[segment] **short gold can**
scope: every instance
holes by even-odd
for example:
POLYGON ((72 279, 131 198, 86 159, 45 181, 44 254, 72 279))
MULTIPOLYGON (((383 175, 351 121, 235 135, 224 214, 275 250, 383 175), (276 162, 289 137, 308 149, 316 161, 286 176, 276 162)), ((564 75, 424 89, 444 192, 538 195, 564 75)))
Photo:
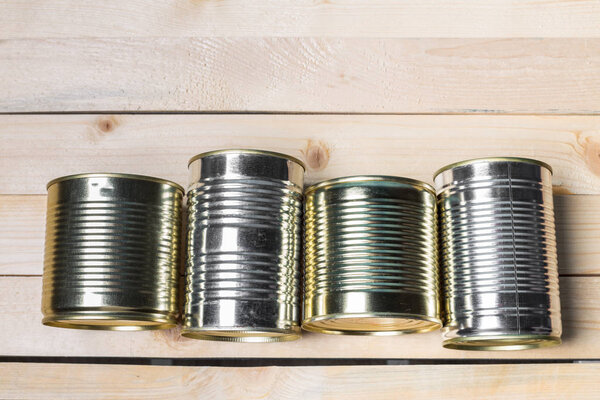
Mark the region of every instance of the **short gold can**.
POLYGON ((48 200, 42 301, 43 323, 50 326, 83 329, 112 330, 138 330, 172 328, 176 325, 178 314, 177 300, 180 232, 183 189, 178 185, 161 179, 137 175, 106 173, 90 173, 57 178, 48 184, 48 200))
POLYGON ((432 331, 441 327, 437 255, 436 200, 433 188, 422 182, 406 178, 385 176, 354 176, 325 181, 307 188, 305 192, 305 252, 303 328, 310 331, 333 334, 370 335, 391 335, 432 331))

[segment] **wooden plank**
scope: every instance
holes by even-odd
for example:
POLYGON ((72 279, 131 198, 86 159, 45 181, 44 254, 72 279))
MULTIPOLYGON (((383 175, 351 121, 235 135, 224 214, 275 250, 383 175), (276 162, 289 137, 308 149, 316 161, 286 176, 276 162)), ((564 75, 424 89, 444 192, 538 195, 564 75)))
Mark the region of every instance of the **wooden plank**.
POLYGON ((383 39, 339 38, 159 38, 7 39, 0 43, 0 56, 3 78, 0 82, 0 112, 95 111, 228 111, 410 113, 501 113, 600 114, 600 39, 383 39))
POLYGON ((394 115, 194 115, 0 115, 0 194, 43 194, 48 181, 55 177, 74 173, 100 171, 126 172, 160 176, 185 185, 187 181, 187 160, 197 153, 220 148, 259 148, 287 153, 302 159, 308 164, 307 183, 351 174, 384 174, 406 176, 429 182, 437 169, 450 163, 470 158, 490 156, 523 156, 541 159, 554 167, 553 183, 560 193, 600 194, 600 116, 394 115))
POLYGON ((0 275, 40 275, 43 268, 43 255, 44 251, 46 196, 34 195, 20 195, 16 196, 6 195, 0 195, 0 275))
POLYGON ((386 399, 402 397, 409 399, 414 398, 460 400, 471 398, 494 400, 504 399, 545 400, 549 398, 597 399, 600 394, 597 378, 600 371, 600 364, 533 364, 499 365, 422 365, 368 366, 274 367, 240 368, 192 367, 125 365, 85 365, 17 363, 0 364, 0 397, 10 399, 23 399, 70 398, 75 394, 77 399, 129 399, 133 398, 156 399, 187 399, 191 397, 201 399, 259 399, 266 400, 307 399, 386 399))
POLYGON ((89 0, 26 1, 12 0, 3 2, 0 8, 0 37, 7 38, 139 37, 162 36, 178 37, 195 36, 318 36, 341 37, 492 37, 496 38, 515 37, 600 37, 600 5, 595 1, 561 1, 555 2, 487 0, 437 1, 433 0, 411 1, 380 0, 376 2, 365 0, 322 1, 304 0, 226 0, 217 2, 168 0, 160 2, 126 1, 109 0, 100 3, 89 0))
POLYGON ((600 277, 562 277, 560 283, 564 332, 562 345, 553 348, 512 352, 479 352, 442 349, 441 332, 393 337, 366 337, 344 336, 304 333, 302 340, 282 343, 248 344, 200 341, 181 337, 178 329, 162 331, 130 332, 85 331, 48 327, 41 325, 41 277, 0 277, 0 356, 92 356, 107 357, 230 358, 256 357, 261 358, 480 358, 582 359, 600 358, 600 343, 597 338, 600 327, 600 277))
MULTIPOLYGON (((46 195, 0 195, 0 266, 0 275, 41 275, 43 262, 46 195)), ((559 265, 559 272, 564 275, 581 275, 600 274, 600 195, 555 195, 555 209, 558 239, 559 265)))
POLYGON ((565 275, 575 274, 588 275, 600 275, 600 196, 554 196, 557 234, 557 245, 559 268, 559 273, 565 275))

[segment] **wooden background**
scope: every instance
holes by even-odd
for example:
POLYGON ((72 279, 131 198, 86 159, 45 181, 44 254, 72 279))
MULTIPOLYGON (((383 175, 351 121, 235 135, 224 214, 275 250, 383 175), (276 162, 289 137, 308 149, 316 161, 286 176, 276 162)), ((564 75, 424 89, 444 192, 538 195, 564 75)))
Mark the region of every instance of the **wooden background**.
POLYGON ((528 399, 600 399, 600 126, 600 1, 412 0, 204 0, 127 1, 11 0, 0 3, 0 399, 68 398, 335 399, 431 398, 528 399), (433 172, 445 164, 467 158, 499 155, 535 157, 554 166, 564 344, 556 348, 515 352, 469 352, 442 349, 440 332, 387 338, 347 337, 307 334, 298 342, 267 344, 233 344, 182 339, 178 330, 130 333, 66 330, 42 326, 40 309, 46 182, 57 176, 80 172, 109 171, 156 175, 186 185, 187 160, 196 153, 224 147, 249 147, 286 152, 307 162, 307 182, 360 173, 402 175, 431 182, 433 172))

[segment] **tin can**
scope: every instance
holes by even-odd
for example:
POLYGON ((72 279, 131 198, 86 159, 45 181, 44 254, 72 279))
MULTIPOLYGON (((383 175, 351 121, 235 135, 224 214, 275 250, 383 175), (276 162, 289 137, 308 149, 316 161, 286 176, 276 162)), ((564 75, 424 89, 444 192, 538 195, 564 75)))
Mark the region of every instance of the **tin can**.
POLYGON ((146 176, 106 173, 94 173, 62 177, 47 183, 48 198, 42 308, 44 325, 70 328, 108 330, 141 330, 170 328, 175 326, 178 313, 177 300, 181 207, 183 188, 171 182, 146 176))
POLYGON ((442 264, 444 273, 445 308, 444 347, 469 350, 511 350, 535 348, 560 344, 561 325, 551 176, 553 171, 547 164, 534 160, 508 157, 470 160, 448 166, 440 170, 435 176, 440 223, 442 264))
POLYGON ((188 237, 185 310, 182 335, 190 338, 238 342, 270 342, 294 340, 300 337, 299 318, 299 262, 301 242, 302 197, 304 166, 300 161, 286 155, 256 150, 222 150, 198 155, 189 160, 190 184, 188 191, 188 237))
POLYGON ((333 334, 374 335, 390 335, 431 331, 441 327, 437 254, 436 199, 434 189, 425 183, 405 178, 385 176, 355 176, 324 181, 305 190, 305 252, 303 328, 310 331, 333 334))

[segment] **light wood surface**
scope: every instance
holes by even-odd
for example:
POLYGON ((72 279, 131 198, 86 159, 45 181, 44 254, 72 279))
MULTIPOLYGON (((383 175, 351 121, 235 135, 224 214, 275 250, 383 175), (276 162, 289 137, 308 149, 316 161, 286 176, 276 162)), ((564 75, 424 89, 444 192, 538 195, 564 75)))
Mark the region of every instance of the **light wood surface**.
POLYGON ((73 173, 107 171, 155 175, 187 185, 187 162, 194 154, 220 148, 256 148, 283 152, 304 160, 307 166, 306 184, 325 179, 356 174, 383 174, 405 176, 431 182, 435 171, 444 165, 466 159, 490 156, 520 156, 536 158, 549 163, 554 169, 553 182, 558 193, 600 194, 600 116, 412 115, 163 115, 0 115, 0 194, 45 194, 47 182, 56 177, 73 173))
POLYGON ((0 195, 0 275, 40 275, 43 268, 43 260, 45 232, 46 196, 36 195, 0 195))
POLYGON ((10 0, 0 4, 0 37, 13 39, 32 38, 114 37, 259 36, 404 37, 600 37, 600 4, 593 0, 543 2, 528 0, 513 2, 501 0, 423 0, 419 1, 367 0, 316 1, 312 0, 252 0, 192 1, 168 0, 157 2, 111 0, 99 2, 91 0, 60 0, 36 1, 10 0))
POLYGON ((82 400, 87 399, 124 399, 139 398, 148 399, 244 399, 281 400, 346 399, 350 400, 403 398, 408 399, 442 399, 453 400, 476 399, 496 400, 503 399, 536 400, 561 399, 597 399, 600 395, 597 379, 600 369, 600 364, 529 364, 499 365, 427 365, 284 367, 234 368, 182 367, 171 366, 35 364, 0 364, 0 396, 4 399, 39 399, 62 398, 82 400))
MULTIPOLYGON (((0 195, 0 266, 0 275, 42 275, 43 260, 46 196, 42 195, 0 195)), ((557 195, 555 199, 555 213, 558 239, 559 271, 561 275, 586 275, 593 274, 600 275, 600 195, 557 195)))
POLYGON ((600 2, 593 0, 563 1, 447 0, 398 1, 394 0, 167 0, 159 2, 110 0, 9 0, 0 3, 0 159, 0 356, 44 357, 123 357, 126 364, 134 357, 176 358, 238 359, 325 358, 336 358, 429 359, 433 365, 274 367, 231 368, 45 363, 0 363, 0 399, 196 398, 203 399, 429 399, 600 399, 599 364, 569 364, 568 360, 600 360, 600 71, 600 2), (307 163, 307 183, 351 174, 384 174, 406 176, 430 182, 435 169, 457 160, 498 155, 534 157, 553 165, 564 344, 555 348, 514 352, 471 352, 442 349, 441 332, 397 337, 342 337, 306 333, 300 341, 270 344, 234 344, 183 339, 178 329, 146 332, 102 332, 52 328, 41 325, 41 290, 46 182, 55 177, 79 172, 109 171, 155 175, 186 185, 188 159, 199 152, 228 147, 261 148, 295 155, 307 163), (524 364, 475 364, 489 359, 528 359, 524 364), (447 358, 467 365, 448 365, 447 358))
POLYGON ((450 350, 442 348, 441 332, 390 337, 357 337, 304 333, 302 339, 293 342, 253 344, 202 341, 181 337, 178 329, 159 331, 133 332, 87 331, 48 327, 41 325, 41 277, 0 277, 0 354, 11 356, 85 356, 108 357, 239 358, 249 357, 264 358, 438 358, 469 358, 490 359, 494 358, 577 359, 600 358, 600 342, 598 338, 600 327, 600 277, 561 277, 560 281, 563 330, 563 344, 552 348, 514 352, 486 352, 450 350))
POLYGON ((146 38, 21 39, 5 40, 0 47, 2 78, 0 82, 0 112, 95 111, 222 111, 408 113, 495 113, 598 114, 600 110, 600 39, 429 39, 313 38, 205 38, 151 37, 146 38))

